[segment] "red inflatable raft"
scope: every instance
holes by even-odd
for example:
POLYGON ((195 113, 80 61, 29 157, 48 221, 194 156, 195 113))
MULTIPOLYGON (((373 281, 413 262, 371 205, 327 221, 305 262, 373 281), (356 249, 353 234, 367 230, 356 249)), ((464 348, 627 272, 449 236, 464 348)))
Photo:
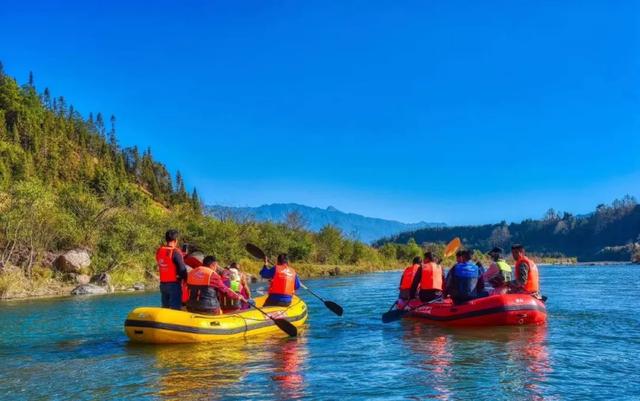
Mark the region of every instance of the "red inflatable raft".
POLYGON ((406 317, 424 320, 441 325, 454 327, 483 326, 526 325, 539 325, 546 322, 546 309, 544 303, 530 295, 522 294, 507 294, 505 295, 495 295, 476 299, 460 305, 454 305, 449 298, 442 302, 437 302, 426 304, 418 300, 412 300, 407 307, 414 308, 406 317))

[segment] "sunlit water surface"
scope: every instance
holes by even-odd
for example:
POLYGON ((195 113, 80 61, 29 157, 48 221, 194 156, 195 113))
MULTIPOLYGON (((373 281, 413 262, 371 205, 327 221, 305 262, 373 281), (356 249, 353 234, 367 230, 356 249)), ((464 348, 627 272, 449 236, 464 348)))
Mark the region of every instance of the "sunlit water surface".
POLYGON ((409 321, 381 324, 380 315, 393 301, 399 273, 393 272, 307 281, 315 291, 344 306, 345 316, 338 319, 317 300, 302 292, 311 312, 307 327, 299 339, 271 338, 250 338, 243 341, 164 346, 130 344, 123 332, 123 322, 128 312, 136 306, 158 304, 160 294, 154 293, 0 303, 0 400, 162 399, 191 400, 209 399, 282 400, 294 399, 343 400, 403 399, 420 400, 551 400, 640 399, 640 279, 640 266, 566 267, 541 267, 543 292, 548 296, 548 326, 452 330, 409 321))

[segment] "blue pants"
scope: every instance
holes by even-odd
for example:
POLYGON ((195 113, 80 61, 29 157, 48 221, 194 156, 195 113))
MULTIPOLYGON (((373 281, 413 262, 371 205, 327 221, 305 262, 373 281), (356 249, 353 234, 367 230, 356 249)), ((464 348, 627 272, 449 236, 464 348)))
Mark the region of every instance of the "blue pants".
POLYGON ((160 285, 161 299, 162 307, 180 310, 182 306, 182 291, 181 284, 177 282, 173 283, 161 283, 160 285))

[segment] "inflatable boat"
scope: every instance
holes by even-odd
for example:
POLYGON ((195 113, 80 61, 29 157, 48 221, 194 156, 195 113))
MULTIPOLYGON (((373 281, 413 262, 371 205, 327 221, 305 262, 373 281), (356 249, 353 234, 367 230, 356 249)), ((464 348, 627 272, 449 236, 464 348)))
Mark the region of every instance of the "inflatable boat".
POLYGON ((426 321, 440 325, 453 327, 482 326, 527 325, 539 325, 546 322, 546 309, 544 303, 536 298, 526 294, 507 294, 503 295, 496 295, 480 298, 455 306, 450 299, 440 302, 427 303, 417 300, 412 300, 405 308, 411 311, 404 317, 426 321))
MULTIPOLYGON (((156 307, 139 307, 129 313, 124 324, 125 333, 131 341, 135 342, 161 344, 166 343, 190 343, 239 338, 261 334, 271 333, 276 334, 282 333, 272 320, 255 309, 250 309, 234 313, 218 315, 209 315, 156 307)), ((282 318, 287 320, 297 327, 303 326, 307 318, 307 306, 299 297, 294 297, 290 306, 286 307, 267 307, 261 308, 274 318, 282 318)), ((264 303, 266 296, 254 298, 256 305, 260 307, 264 303)))

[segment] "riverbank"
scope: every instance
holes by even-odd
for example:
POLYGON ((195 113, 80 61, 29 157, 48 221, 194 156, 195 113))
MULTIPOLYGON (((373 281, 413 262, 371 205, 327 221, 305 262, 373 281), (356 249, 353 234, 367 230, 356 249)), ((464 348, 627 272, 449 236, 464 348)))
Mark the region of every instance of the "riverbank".
MULTIPOLYGON (((72 291, 81 284, 75 282, 65 281, 61 275, 53 274, 50 269, 40 268, 35 268, 30 279, 19 269, 10 267, 3 269, 0 273, 0 300, 12 300, 46 298, 65 296, 70 296, 72 291)), ((402 265, 383 267, 375 266, 370 264, 350 265, 296 263, 292 264, 302 279, 336 276, 345 276, 363 274, 374 272, 402 269, 402 265)), ((123 293, 148 290, 158 289, 158 280, 152 272, 137 280, 133 280, 129 277, 123 280, 117 271, 112 277, 112 281, 104 287, 107 293, 123 293)), ((240 261, 241 269, 253 278, 258 279, 262 263, 258 261, 245 259, 240 261)))

